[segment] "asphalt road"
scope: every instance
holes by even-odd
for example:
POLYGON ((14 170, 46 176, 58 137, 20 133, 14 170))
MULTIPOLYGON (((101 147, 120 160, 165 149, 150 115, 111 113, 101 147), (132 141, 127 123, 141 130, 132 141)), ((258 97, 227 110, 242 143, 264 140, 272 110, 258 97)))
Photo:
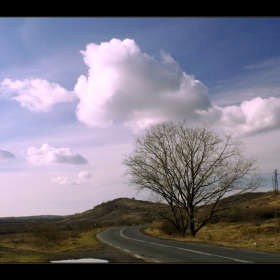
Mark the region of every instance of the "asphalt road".
POLYGON ((101 241, 113 246, 130 254, 137 258, 141 258, 148 262, 155 263, 280 263, 280 254, 257 251, 229 248, 196 243, 175 241, 158 239, 153 237, 142 234, 139 230, 142 228, 149 226, 147 225, 142 226, 120 227, 108 229, 98 234, 97 237, 101 241))

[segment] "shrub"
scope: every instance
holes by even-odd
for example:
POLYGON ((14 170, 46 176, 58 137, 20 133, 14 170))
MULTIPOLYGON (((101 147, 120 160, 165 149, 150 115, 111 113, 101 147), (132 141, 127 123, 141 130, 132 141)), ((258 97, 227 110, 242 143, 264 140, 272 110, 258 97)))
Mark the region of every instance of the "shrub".
POLYGON ((166 221, 160 221, 156 220, 152 222, 151 227, 152 229, 156 229, 160 231, 165 234, 172 236, 174 236, 178 235, 178 230, 169 222, 165 220, 166 221))

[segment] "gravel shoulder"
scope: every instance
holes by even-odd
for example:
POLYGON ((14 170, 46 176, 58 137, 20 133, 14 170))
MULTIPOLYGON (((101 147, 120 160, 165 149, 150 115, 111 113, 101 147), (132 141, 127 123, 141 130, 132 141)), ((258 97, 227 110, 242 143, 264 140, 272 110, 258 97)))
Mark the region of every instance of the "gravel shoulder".
POLYGON ((145 260, 135 257, 131 254, 127 253, 124 251, 103 243, 102 242, 100 246, 97 250, 91 251, 93 250, 86 249, 74 252, 66 252, 58 254, 53 255, 53 257, 50 253, 49 258, 53 258, 52 260, 80 259, 89 258, 99 259, 106 260, 110 263, 146 263, 145 260))
MULTIPOLYGON (((93 250, 91 249, 84 249, 70 252, 54 253, 39 253, 51 261, 65 260, 86 259, 90 258, 102 260, 106 260, 110 263, 146 263, 145 260, 136 257, 131 254, 104 243, 100 242, 99 247, 93 250)), ((0 254, 6 252, 10 253, 14 253, 18 255, 34 255, 34 251, 28 250, 21 250, 12 248, 2 247, 0 245, 0 254)), ((100 263, 99 261, 95 263, 100 263)), ((17 262, 12 262, 15 263, 17 262)))

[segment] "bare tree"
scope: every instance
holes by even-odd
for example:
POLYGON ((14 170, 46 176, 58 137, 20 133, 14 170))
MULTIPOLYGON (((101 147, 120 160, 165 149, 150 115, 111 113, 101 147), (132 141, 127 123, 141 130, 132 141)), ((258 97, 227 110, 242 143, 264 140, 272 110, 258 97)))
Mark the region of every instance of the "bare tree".
POLYGON ((227 207, 222 198, 229 196, 235 198, 239 194, 257 189, 263 182, 254 158, 245 158, 243 150, 243 143, 233 138, 231 132, 222 136, 216 133, 206 125, 194 127, 189 126, 184 121, 177 124, 169 122, 150 126, 143 135, 135 136, 134 149, 122 162, 127 168, 126 173, 129 177, 128 185, 135 187, 138 191, 148 190, 168 205, 168 210, 161 211, 161 215, 175 226, 183 237, 188 229, 192 237, 215 216, 227 207))

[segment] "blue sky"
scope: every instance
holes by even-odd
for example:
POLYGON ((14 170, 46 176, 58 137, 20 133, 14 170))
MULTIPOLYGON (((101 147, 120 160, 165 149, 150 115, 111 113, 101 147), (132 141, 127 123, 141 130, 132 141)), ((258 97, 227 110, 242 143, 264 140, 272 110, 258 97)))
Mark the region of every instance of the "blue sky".
POLYGON ((145 194, 138 194, 125 184, 123 159, 132 149, 133 133, 140 133, 151 124, 169 120, 176 121, 186 119, 191 125, 209 123, 220 133, 230 130, 246 144, 246 155, 256 157, 262 173, 267 180, 263 191, 271 190, 271 179, 274 169, 279 169, 280 129, 280 18, 0 18, 0 172, 1 178, 0 217, 55 214, 64 215, 85 211, 102 202, 121 197, 134 197, 145 200, 145 194))

